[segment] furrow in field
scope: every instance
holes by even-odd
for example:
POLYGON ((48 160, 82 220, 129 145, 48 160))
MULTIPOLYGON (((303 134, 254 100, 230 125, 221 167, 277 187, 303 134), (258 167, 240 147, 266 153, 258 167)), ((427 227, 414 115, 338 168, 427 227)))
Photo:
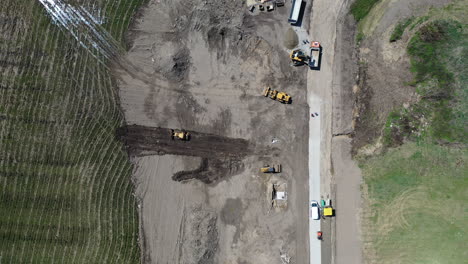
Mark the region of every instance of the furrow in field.
MULTIPOLYGON (((1 232, 7 234, 6 240, 0 240, 0 252, 4 261, 13 262, 81 263, 103 258, 108 263, 122 263, 137 262, 139 254, 136 242, 132 235, 123 237, 119 234, 136 234, 137 229, 135 205, 128 207, 135 200, 131 193, 129 162, 112 135, 121 121, 122 115, 115 102, 116 96, 114 83, 107 68, 94 56, 103 56, 97 52, 90 52, 83 48, 73 35, 61 30, 45 15, 44 8, 35 0, 18 2, 8 0, 0 8, 0 23, 7 17, 19 18, 16 28, 0 24, 0 29, 11 28, 8 40, 0 43, 0 71, 4 77, 0 82, 0 180, 2 194, 11 194, 9 199, 0 199, 0 212, 7 217, 1 219, 1 232), (123 212, 122 207, 131 212, 123 212), (28 8, 19 8, 22 4, 28 8)), ((99 23, 107 21, 102 12, 88 9, 100 6, 109 7, 110 3, 115 6, 114 18, 131 13, 135 5, 127 0, 117 1, 89 1, 89 5, 75 8, 72 18, 80 18, 84 24, 80 24, 75 28, 87 30, 90 36, 83 36, 85 41, 95 40, 100 45, 106 47, 105 30, 99 23), (100 27, 92 28, 93 23, 100 27)), ((129 19, 123 18, 117 24, 122 25, 129 19)), ((110 29, 117 23, 110 19, 110 29)), ((125 27, 118 26, 122 32, 125 27)))

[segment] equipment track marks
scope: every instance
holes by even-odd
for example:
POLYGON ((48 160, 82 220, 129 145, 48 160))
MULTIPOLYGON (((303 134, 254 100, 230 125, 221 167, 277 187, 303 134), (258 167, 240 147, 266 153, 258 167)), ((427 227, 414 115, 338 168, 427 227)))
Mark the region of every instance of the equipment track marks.
POLYGON ((247 140, 241 139, 236 139, 192 131, 188 131, 190 134, 190 141, 173 140, 171 137, 171 130, 167 128, 158 128, 135 125, 119 128, 117 132, 117 137, 125 143, 129 154, 133 156, 162 155, 170 154, 188 156, 195 156, 203 158, 198 169, 187 171, 181 171, 174 174, 172 179, 176 181, 182 181, 196 178, 207 184, 216 182, 220 178, 240 173, 243 169, 242 159, 253 152, 247 140))

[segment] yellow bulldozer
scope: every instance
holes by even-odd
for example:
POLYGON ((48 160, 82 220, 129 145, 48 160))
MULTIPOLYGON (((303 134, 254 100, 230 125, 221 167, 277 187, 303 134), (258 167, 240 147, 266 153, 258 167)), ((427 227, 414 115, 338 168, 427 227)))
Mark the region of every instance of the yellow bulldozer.
POLYGON ((281 165, 279 164, 277 165, 271 165, 273 166, 266 165, 264 166, 259 170, 263 173, 280 173, 281 171, 281 165))
POLYGON ((293 66, 299 66, 303 65, 308 64, 309 58, 309 57, 305 55, 303 51, 299 49, 295 49, 297 50, 293 50, 290 54, 290 58, 293 64, 293 66))
POLYGON ((184 141, 188 141, 190 138, 190 134, 188 132, 184 131, 176 131, 173 129, 171 129, 171 136, 173 140, 176 139, 184 141))
POLYGON ((269 97, 273 100, 276 100, 282 103, 288 104, 291 103, 291 96, 283 92, 278 92, 277 90, 273 90, 269 87, 266 87, 263 92, 263 96, 268 97, 269 97))

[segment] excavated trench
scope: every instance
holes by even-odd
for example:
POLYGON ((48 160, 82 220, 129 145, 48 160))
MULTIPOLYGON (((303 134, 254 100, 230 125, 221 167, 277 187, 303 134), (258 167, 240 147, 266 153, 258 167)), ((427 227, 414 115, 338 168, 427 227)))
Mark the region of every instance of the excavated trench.
POLYGON ((164 155, 168 154, 201 157, 202 159, 199 167, 194 170, 177 172, 172 177, 173 180, 178 181, 193 179, 197 179, 208 184, 216 182, 225 177, 240 173, 242 172, 244 168, 242 160, 248 155, 254 153, 248 141, 244 139, 232 138, 192 131, 188 131, 190 134, 190 141, 174 140, 171 136, 171 129, 167 128, 153 127, 148 127, 137 125, 130 125, 118 129, 116 133, 119 140, 123 141, 130 156, 164 155))

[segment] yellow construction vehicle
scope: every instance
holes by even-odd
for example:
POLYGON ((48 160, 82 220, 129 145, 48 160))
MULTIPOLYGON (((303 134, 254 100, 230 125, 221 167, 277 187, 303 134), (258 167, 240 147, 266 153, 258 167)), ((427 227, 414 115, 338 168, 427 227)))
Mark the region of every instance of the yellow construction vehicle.
POLYGON ((188 141, 190 138, 190 134, 188 132, 184 131, 176 131, 172 129, 171 132, 171 136, 173 140, 176 139, 182 140, 184 141, 188 141))
POLYGON ((322 200, 323 214, 323 216, 327 217, 331 217, 334 216, 334 210, 332 206, 331 199, 328 199, 325 203, 325 200, 322 200))
POLYGON ((302 50, 298 49, 294 50, 290 53, 290 59, 291 59, 294 66, 299 66, 303 65, 308 64, 309 59, 308 56, 306 56, 302 50))
POLYGON ((266 165, 259 170, 263 173, 280 173, 281 171, 281 166, 279 163, 278 165, 274 165, 272 166, 266 165))
POLYGON ((263 92, 263 96, 267 97, 268 95, 271 99, 275 100, 279 101, 279 102, 288 104, 291 103, 291 96, 283 92, 278 92, 277 90, 273 90, 269 87, 266 87, 263 92))
POLYGON ((330 217, 334 216, 334 209, 330 206, 326 206, 323 210, 323 215, 326 217, 330 217))

